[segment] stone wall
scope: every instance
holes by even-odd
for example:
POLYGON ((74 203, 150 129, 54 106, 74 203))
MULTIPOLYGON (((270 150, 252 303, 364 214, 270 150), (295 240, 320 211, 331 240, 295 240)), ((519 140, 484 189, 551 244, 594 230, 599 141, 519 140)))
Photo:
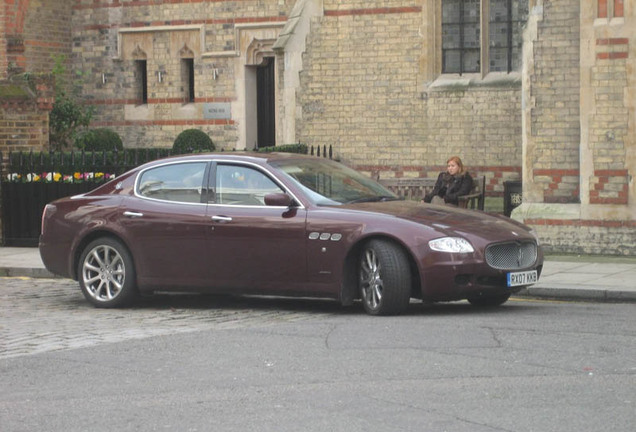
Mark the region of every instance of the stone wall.
POLYGON ((72 40, 70 24, 72 13, 67 0, 28 0, 28 12, 24 19, 24 41, 26 68, 30 73, 50 73, 52 69, 52 59, 61 56, 67 59, 68 72, 70 77, 72 67, 70 63, 70 57, 72 40))
POLYGON ((633 177, 636 160, 636 58, 632 49, 636 41, 636 13, 633 2, 625 2, 624 8, 614 9, 620 2, 603 2, 607 7, 602 17, 597 2, 570 0, 548 1, 539 1, 530 22, 531 36, 527 47, 524 99, 528 102, 524 107, 524 203, 513 212, 513 217, 536 227, 547 251, 577 253, 636 255, 636 194, 633 177))
POLYGON ((538 23, 537 38, 533 46, 533 58, 528 69, 530 90, 528 103, 530 108, 530 127, 528 131, 531 142, 525 162, 530 169, 524 190, 528 197, 533 196, 546 203, 579 203, 580 147, 580 27, 579 23, 580 7, 579 0, 544 1, 541 13, 541 19, 538 23))
POLYGON ((551 218, 539 217, 535 219, 531 218, 524 219, 525 223, 535 228, 541 240, 544 252, 551 254, 567 254, 636 256, 636 222, 628 220, 617 221, 585 219, 561 219, 553 215, 551 218))
POLYGON ((251 44, 277 37, 271 30, 282 28, 295 1, 288 0, 248 1, 225 1, 169 2, 146 4, 135 2, 122 2, 114 6, 108 1, 95 1, 74 6, 73 23, 75 44, 73 53, 76 64, 80 64, 88 78, 82 87, 84 93, 97 110, 93 126, 110 128, 119 133, 127 147, 170 147, 180 131, 191 128, 201 129, 211 137, 218 149, 246 148, 248 139, 244 136, 246 125, 245 80, 247 55, 251 44), (194 59, 195 99, 193 103, 185 103, 181 60, 188 57, 194 59), (148 104, 142 104, 139 99, 139 72, 135 70, 135 60, 147 61, 148 104), (208 114, 219 107, 227 108, 229 115, 219 118, 208 114))
POLYGON ((0 151, 4 154, 15 151, 28 151, 32 150, 36 151, 45 149, 48 144, 48 139, 49 133, 48 129, 49 121, 48 117, 49 111, 38 109, 35 100, 26 97, 14 99, 10 101, 6 100, 0 101, 0 151))
POLYGON ((428 37, 422 28, 434 27, 440 12, 428 3, 404 0, 388 2, 377 0, 360 2, 324 1, 324 17, 314 19, 305 54, 298 103, 303 109, 297 124, 297 140, 313 145, 333 145, 339 158, 346 163, 375 176, 436 177, 450 156, 459 155, 473 174, 486 176, 488 195, 501 196, 505 179, 518 179, 521 171, 521 79, 508 76, 487 80, 481 78, 444 81, 440 79, 440 71, 428 65, 428 53, 435 48, 435 39, 428 37))
MULTIPOLYGON (((339 159, 366 172, 384 177, 399 176, 436 176, 450 155, 460 155, 473 174, 487 176, 489 195, 502 195, 504 180, 519 178, 521 169, 520 105, 521 83, 518 79, 488 82, 481 79, 465 84, 435 82, 439 71, 432 75, 424 64, 436 42, 421 32, 423 28, 434 27, 439 17, 439 9, 419 0, 327 1, 322 2, 323 16, 313 19, 302 60, 296 112, 287 112, 286 116, 295 116, 295 140, 316 146, 333 146, 339 159)), ((93 126, 111 127, 122 136, 125 146, 146 147, 168 147, 181 130, 194 126, 208 133, 219 148, 251 148, 253 142, 248 138, 250 101, 245 89, 249 67, 245 67, 245 50, 254 28, 285 22, 296 1, 180 2, 157 5, 118 4, 116 8, 103 0, 74 6, 74 58, 85 74, 84 93, 97 110, 93 126), (195 59, 196 100, 194 104, 183 104, 179 59, 185 44, 195 59), (134 56, 136 46, 148 62, 148 105, 138 103, 134 56), (220 120, 205 118, 205 105, 231 104, 231 118, 220 120), (157 72, 162 72, 163 82, 158 81, 157 72)), ((279 73, 286 63, 278 58, 279 73)), ((287 111, 277 108, 280 116, 287 111)))
POLYGON ((2 2, 2 11, 0 15, 2 22, 2 49, 6 55, 1 56, 0 65, 5 78, 13 73, 28 71, 32 74, 51 72, 53 63, 52 59, 56 56, 65 56, 70 62, 71 34, 70 20, 73 12, 67 0, 23 0, 19 1, 2 2))
POLYGON ((61 0, 31 0, 25 1, 0 3, 0 79, 0 152, 42 150, 48 146, 49 128, 49 115, 53 102, 53 84, 50 74, 54 64, 53 59, 55 55, 67 56, 67 65, 70 74, 70 60, 71 30, 69 24, 72 12, 67 1, 61 0))
POLYGON ((629 119, 634 113, 633 87, 634 77, 630 75, 629 51, 629 39, 622 37, 596 37, 596 60, 589 73, 591 90, 595 109, 589 115, 589 146, 593 163, 593 171, 589 179, 589 204, 628 204, 629 167, 634 174, 634 167, 626 165, 628 147, 631 142, 633 148, 634 138, 630 134, 629 119), (631 99, 626 99, 626 92, 630 80, 632 90, 627 95, 631 95, 631 99))
MULTIPOLYGON (((71 53, 69 71, 83 72, 78 83, 86 102, 98 108, 93 127, 109 127, 120 133, 126 147, 169 147, 180 130, 196 127, 208 133, 220 149, 252 149, 254 137, 254 72, 265 55, 277 57, 277 132, 285 129, 285 136, 312 146, 333 146, 337 158, 374 176, 436 177, 450 155, 460 155, 472 174, 487 176, 487 196, 501 196, 505 180, 522 179, 524 204, 512 215, 538 228, 548 250, 578 253, 636 254, 636 190, 633 179, 636 162, 636 13, 633 2, 605 2, 608 16, 599 16, 598 0, 529 0, 531 14, 524 32, 523 71, 455 76, 441 75, 441 1, 407 0, 280 0, 135 2, 40 0, 3 1, 0 13, 0 79, 22 71, 37 73, 51 71, 51 54, 71 53), (294 53, 273 49, 283 25, 293 34, 292 7, 310 3, 310 27, 304 44, 296 40, 294 53), (194 59, 195 101, 186 102, 182 59, 194 59), (140 60, 147 63, 148 103, 140 103, 140 60), (291 97, 295 102, 291 108, 280 106, 291 97), (225 116, 210 115, 226 109, 225 116)), ((45 145, 47 128, 41 111, 51 100, 37 97, 20 102, 3 100, 0 149, 45 145), (31 134, 2 134, 2 130, 31 130, 31 134)))
POLYGON ((3 2, 0 2, 0 80, 5 80, 8 76, 8 67, 7 48, 6 25, 6 8, 3 2))
POLYGON ((395 9, 378 11, 373 7, 386 2, 367 2, 355 5, 341 5, 336 2, 324 2, 325 15, 313 25, 307 44, 299 93, 302 116, 298 123, 298 140, 313 145, 333 145, 342 160, 352 165, 374 163, 377 167, 421 159, 423 129, 422 125, 423 103, 417 92, 418 60, 422 42, 417 33, 422 14, 418 8, 399 7, 401 2, 394 2, 395 9))

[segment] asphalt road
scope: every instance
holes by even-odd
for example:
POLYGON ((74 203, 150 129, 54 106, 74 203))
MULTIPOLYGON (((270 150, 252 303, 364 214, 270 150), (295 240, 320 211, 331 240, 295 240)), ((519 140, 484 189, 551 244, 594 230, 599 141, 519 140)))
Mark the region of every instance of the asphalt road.
POLYGON ((626 431, 633 432, 636 419, 636 305, 530 301, 511 301, 498 309, 478 310, 465 303, 426 305, 414 303, 404 317, 367 317, 359 306, 345 309, 326 301, 198 296, 159 296, 148 298, 132 310, 95 310, 84 300, 75 282, 65 280, 0 278, 0 431, 454 431, 626 431))

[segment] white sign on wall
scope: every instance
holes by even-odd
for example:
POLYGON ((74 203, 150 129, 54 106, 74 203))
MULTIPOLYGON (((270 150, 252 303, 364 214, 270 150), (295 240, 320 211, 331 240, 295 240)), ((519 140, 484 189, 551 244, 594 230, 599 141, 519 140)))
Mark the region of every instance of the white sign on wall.
POLYGON ((205 119, 231 119, 231 103, 205 103, 203 109, 203 115, 205 119))

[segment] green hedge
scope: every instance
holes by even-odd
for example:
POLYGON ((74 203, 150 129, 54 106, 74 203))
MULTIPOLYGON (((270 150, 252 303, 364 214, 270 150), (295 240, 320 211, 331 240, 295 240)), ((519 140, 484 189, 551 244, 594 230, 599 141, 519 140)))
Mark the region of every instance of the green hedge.
POLYGON ((308 154, 308 146, 305 144, 297 143, 295 144, 289 144, 276 146, 264 147, 258 149, 257 151, 266 153, 269 152, 282 152, 293 153, 308 154))
POLYGON ((90 130, 83 134, 75 143, 75 147, 81 150, 88 151, 106 151, 123 150, 123 143, 120 136, 114 131, 108 128, 99 128, 90 130))
POLYGON ((196 129, 186 129, 180 133, 174 141, 172 149, 174 154, 181 154, 205 152, 211 152, 215 150, 215 145, 209 136, 203 131, 196 129))

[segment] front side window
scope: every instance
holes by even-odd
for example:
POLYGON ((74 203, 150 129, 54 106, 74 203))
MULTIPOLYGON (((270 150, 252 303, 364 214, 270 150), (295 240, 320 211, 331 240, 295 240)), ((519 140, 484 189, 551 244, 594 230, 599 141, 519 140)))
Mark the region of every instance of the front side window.
POLYGON ((521 68, 522 33, 528 14, 528 0, 442 0, 442 73, 453 73, 460 74, 469 73, 512 72, 521 68))
POLYGON ((216 168, 215 195, 215 203, 227 205, 256 206, 261 206, 265 205, 265 196, 274 193, 280 193, 285 192, 263 172, 255 168, 247 166, 235 164, 219 164, 216 168))
POLYGON ((207 163, 203 162, 188 162, 161 166, 148 169, 142 172, 138 179, 136 189, 137 194, 143 197, 168 201, 191 203, 202 203, 202 189, 205 171, 207 163))

